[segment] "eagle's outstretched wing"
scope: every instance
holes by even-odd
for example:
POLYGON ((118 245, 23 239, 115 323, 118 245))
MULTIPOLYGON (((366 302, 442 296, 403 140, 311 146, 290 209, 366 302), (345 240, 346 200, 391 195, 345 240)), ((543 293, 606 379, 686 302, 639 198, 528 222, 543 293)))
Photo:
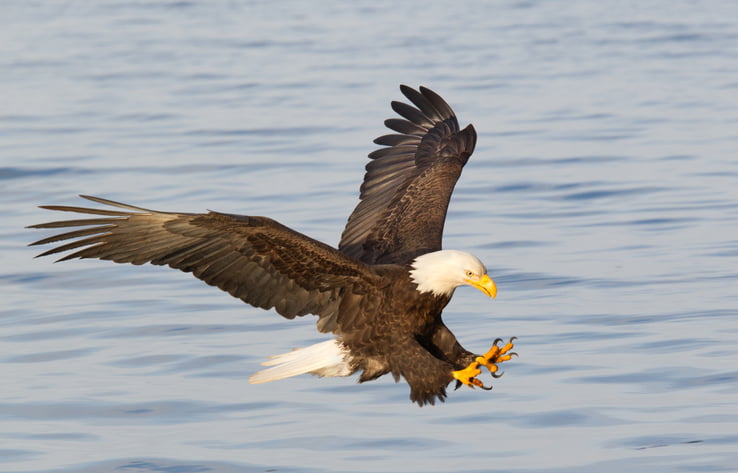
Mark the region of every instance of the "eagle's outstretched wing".
POLYGON ((365 295, 372 292, 378 277, 368 266, 352 260, 331 247, 297 232, 266 217, 242 216, 212 212, 205 214, 160 212, 88 196, 81 197, 116 208, 100 209, 63 206, 42 206, 46 209, 95 215, 99 217, 36 224, 30 228, 82 228, 42 239, 31 245, 37 245, 72 240, 38 255, 43 256, 76 250, 60 259, 95 258, 121 263, 166 265, 192 274, 211 285, 215 286, 252 305, 266 309, 273 308, 287 319, 311 313, 320 316, 318 327, 322 332, 337 331, 339 308, 343 317, 351 317, 353 312, 359 312, 365 295))
POLYGON ((476 133, 471 124, 461 131, 454 112, 440 96, 421 86, 418 91, 403 85, 400 90, 416 107, 400 102, 392 102, 392 108, 405 119, 392 118, 385 121, 385 126, 399 133, 378 137, 374 143, 387 146, 371 153, 360 195, 360 201, 348 220, 339 245, 340 251, 352 258, 368 264, 383 263, 408 263, 420 254, 441 249, 442 233, 450 197, 464 165, 473 151, 476 143, 476 133))

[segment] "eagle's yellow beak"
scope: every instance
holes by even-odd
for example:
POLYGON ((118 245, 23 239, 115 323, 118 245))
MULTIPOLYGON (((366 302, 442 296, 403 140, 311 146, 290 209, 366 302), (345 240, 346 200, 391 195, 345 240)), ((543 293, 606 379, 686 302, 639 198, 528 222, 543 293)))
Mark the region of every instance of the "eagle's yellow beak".
POLYGON ((467 283, 483 292, 488 296, 493 299, 497 296, 497 289, 496 285, 492 279, 486 274, 476 280, 467 279, 467 283))

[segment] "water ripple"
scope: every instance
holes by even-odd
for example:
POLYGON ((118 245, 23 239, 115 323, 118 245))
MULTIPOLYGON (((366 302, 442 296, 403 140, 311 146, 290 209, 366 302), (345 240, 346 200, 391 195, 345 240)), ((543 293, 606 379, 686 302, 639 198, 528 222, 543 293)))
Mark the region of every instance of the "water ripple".
POLYGON ((733 471, 738 463, 736 345, 738 228, 737 143, 738 12, 732 2, 660 2, 626 9, 614 2, 519 2, 459 8, 444 2, 354 3, 141 1, 38 2, 0 2, 1 131, 0 156, 0 284, 1 470, 11 472, 361 472, 582 473, 733 471), (495 338, 519 335, 514 358, 490 390, 450 389, 445 405, 419 409, 409 402, 407 386, 389 377, 359 385, 355 379, 302 377, 252 386, 247 378, 267 356, 325 340, 311 317, 288 321, 271 312, 254 309, 186 275, 163 268, 81 260, 55 265, 26 244, 51 234, 24 227, 58 217, 34 206, 46 204, 82 205, 80 192, 162 210, 231 212, 265 215, 335 245, 357 195, 374 136, 380 136, 399 82, 433 87, 453 105, 463 126, 472 122, 479 133, 477 147, 457 185, 446 222, 444 246, 471 250, 485 261, 501 290, 494 302, 469 289, 459 289, 443 317, 466 348, 484 351, 495 338))

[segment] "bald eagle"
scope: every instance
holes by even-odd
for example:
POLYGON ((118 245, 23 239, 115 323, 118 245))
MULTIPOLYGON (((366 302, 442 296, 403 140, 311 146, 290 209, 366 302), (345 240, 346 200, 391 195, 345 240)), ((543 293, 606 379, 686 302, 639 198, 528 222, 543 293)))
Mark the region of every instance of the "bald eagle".
POLYGON ((472 124, 461 130, 454 112, 440 96, 423 86, 416 90, 403 85, 401 91, 413 105, 392 101, 391 106, 402 118, 388 118, 384 125, 397 133, 381 136, 374 141, 383 148, 370 153, 358 205, 348 219, 337 250, 266 217, 234 215, 216 212, 202 213, 161 212, 90 196, 80 196, 108 207, 100 208, 45 205, 44 209, 92 215, 96 217, 36 224, 29 228, 79 228, 31 243, 39 245, 71 240, 37 256, 43 256, 74 250, 57 261, 79 258, 96 258, 121 263, 165 265, 184 271, 256 307, 274 310, 288 319, 309 314, 318 315, 317 330, 336 335, 330 340, 277 356, 264 364, 271 367, 252 376, 250 382, 260 383, 308 373, 324 376, 345 376, 360 372, 360 383, 391 373, 397 382, 402 376, 410 386, 410 399, 421 406, 445 400, 448 383, 488 389, 477 377, 485 367, 497 378, 498 363, 511 359, 512 340, 501 346, 499 338, 483 356, 464 350, 440 316, 458 286, 471 285, 493 299, 498 292, 483 263, 469 253, 441 248, 442 233, 448 204, 457 179, 474 149, 477 136, 472 124))

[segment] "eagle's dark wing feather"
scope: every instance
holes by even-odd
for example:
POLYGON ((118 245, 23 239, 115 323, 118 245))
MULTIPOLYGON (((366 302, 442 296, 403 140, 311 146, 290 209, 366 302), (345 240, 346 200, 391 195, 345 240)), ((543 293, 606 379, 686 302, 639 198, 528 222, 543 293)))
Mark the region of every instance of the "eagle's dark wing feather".
POLYGON ((418 91, 403 85, 400 90, 416 107, 400 102, 392 102, 392 109, 405 119, 392 118, 385 121, 385 126, 399 133, 378 137, 374 143, 387 146, 371 153, 360 195, 360 201, 350 217, 342 235, 339 250, 350 257, 368 264, 385 263, 408 263, 420 254, 441 249, 442 233, 450 196, 463 167, 476 145, 476 132, 471 125, 460 131, 455 113, 442 98, 430 90, 422 87, 418 91))
POLYGON ((214 212, 203 214, 158 212, 89 196, 82 196, 90 200, 117 208, 113 210, 63 206, 42 206, 46 209, 96 215, 101 217, 35 224, 31 228, 83 228, 45 238, 32 244, 37 245, 73 240, 44 252, 41 256, 76 250, 60 259, 97 258, 121 263, 166 265, 193 274, 207 283, 217 287, 250 304, 266 309, 273 308, 287 319, 311 313, 320 316, 318 327, 322 332, 336 331, 340 326, 339 309, 349 315, 363 312, 364 296, 376 290, 378 276, 370 267, 352 260, 331 247, 288 228, 266 217, 239 216, 214 212))

